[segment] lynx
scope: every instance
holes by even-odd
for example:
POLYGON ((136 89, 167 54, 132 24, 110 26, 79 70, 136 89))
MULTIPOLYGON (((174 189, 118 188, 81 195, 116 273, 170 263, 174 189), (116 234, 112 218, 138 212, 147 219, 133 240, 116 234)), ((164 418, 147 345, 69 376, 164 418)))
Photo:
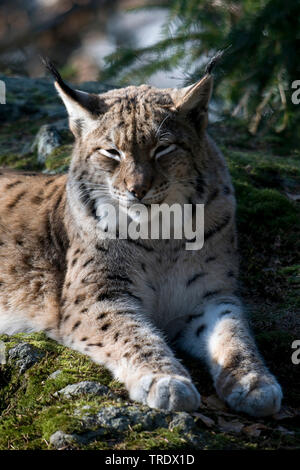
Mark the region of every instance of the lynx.
POLYGON ((69 88, 51 63, 48 67, 54 76, 56 88, 67 109, 70 128, 76 138, 68 175, 53 175, 16 173, 3 169, 0 174, 0 332, 8 334, 43 331, 51 338, 90 357, 96 363, 106 366, 116 378, 124 383, 131 399, 154 408, 169 410, 196 410, 200 403, 200 396, 187 370, 176 357, 172 348, 178 348, 205 362, 212 376, 217 393, 234 410, 256 416, 271 415, 280 409, 282 395, 281 388, 260 357, 249 329, 237 291, 238 263, 235 217, 235 195, 224 158, 206 131, 209 100, 212 92, 213 79, 210 67, 197 84, 179 89, 159 89, 145 85, 113 90, 99 95, 87 93, 69 88), (205 224, 205 241, 202 249, 191 251, 185 249, 184 239, 112 239, 101 226, 99 212, 101 205, 108 202, 116 206, 121 202, 130 205, 138 202, 148 206, 155 204, 204 204, 205 224))

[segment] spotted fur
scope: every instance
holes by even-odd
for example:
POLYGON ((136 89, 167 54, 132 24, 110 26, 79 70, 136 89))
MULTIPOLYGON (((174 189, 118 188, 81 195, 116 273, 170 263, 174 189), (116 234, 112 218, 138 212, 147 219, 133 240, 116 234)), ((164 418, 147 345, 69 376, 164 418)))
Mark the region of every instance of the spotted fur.
POLYGON ((280 387, 260 358, 249 330, 237 292, 238 263, 235 222, 235 196, 225 161, 214 143, 206 133, 207 109, 212 87, 212 76, 208 73, 195 85, 182 89, 157 89, 146 85, 115 90, 101 95, 92 95, 69 89, 56 72, 56 87, 67 108, 71 128, 76 138, 69 175, 50 176, 0 171, 0 332, 12 334, 21 331, 45 331, 48 336, 91 357, 96 363, 103 364, 120 380, 124 382, 132 399, 156 408, 171 410, 193 410, 199 406, 200 398, 188 372, 176 358, 169 344, 173 343, 194 356, 205 361, 210 369, 218 394, 233 408, 256 416, 271 414, 279 410, 282 396, 280 387), (205 204, 205 243, 201 250, 187 251, 182 240, 156 240, 110 239, 101 225, 101 208, 104 202, 131 204, 138 201, 148 205, 154 203, 205 204), (165 152, 172 145, 172 152, 165 152))

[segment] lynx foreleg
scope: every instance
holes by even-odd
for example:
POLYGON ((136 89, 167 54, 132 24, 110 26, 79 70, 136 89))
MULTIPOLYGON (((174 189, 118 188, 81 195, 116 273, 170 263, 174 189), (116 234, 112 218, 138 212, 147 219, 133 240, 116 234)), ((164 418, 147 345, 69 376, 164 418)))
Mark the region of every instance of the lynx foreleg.
POLYGON ((190 410, 195 409, 199 406, 200 398, 198 393, 191 381, 189 374, 176 358, 154 326, 149 324, 143 314, 137 311, 138 307, 135 302, 109 301, 96 301, 92 304, 90 297, 88 302, 65 307, 61 320, 60 334, 64 344, 90 356, 95 362, 105 365, 117 379, 123 382, 129 392, 130 398, 156 408, 171 410, 190 410))
POLYGON ((204 359, 207 363, 213 378, 217 392, 233 409, 247 413, 254 416, 265 416, 275 413, 280 409, 282 397, 282 391, 274 376, 268 370, 258 352, 242 312, 238 298, 226 299, 217 299, 206 305, 201 313, 197 315, 187 324, 184 332, 180 339, 180 346, 196 357, 204 359))

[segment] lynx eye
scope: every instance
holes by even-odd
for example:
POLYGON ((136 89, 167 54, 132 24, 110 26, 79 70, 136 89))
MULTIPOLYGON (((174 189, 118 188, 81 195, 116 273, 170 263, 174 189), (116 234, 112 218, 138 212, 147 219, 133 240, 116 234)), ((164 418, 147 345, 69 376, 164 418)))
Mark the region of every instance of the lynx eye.
POLYGON ((155 158, 157 159, 164 155, 168 154, 174 150, 175 150, 177 146, 174 144, 168 144, 164 145, 161 145, 156 148, 154 154, 155 158))
POLYGON ((113 149, 99 149, 100 153, 106 156, 115 160, 120 161, 120 156, 121 158, 120 152, 118 150, 111 148, 113 149))

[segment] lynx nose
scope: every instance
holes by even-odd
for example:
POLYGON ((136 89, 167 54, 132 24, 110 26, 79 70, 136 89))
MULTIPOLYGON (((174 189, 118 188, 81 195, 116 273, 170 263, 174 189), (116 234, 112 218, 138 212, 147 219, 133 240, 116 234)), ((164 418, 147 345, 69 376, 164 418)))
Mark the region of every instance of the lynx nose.
POLYGON ((140 200, 145 196, 149 188, 142 187, 136 186, 138 187, 133 187, 129 189, 128 189, 131 194, 135 197, 140 200))
POLYGON ((127 175, 125 182, 127 189, 133 196, 139 200, 143 199, 143 198, 150 189, 152 185, 153 181, 153 171, 150 165, 144 164, 142 165, 136 164, 127 175))

